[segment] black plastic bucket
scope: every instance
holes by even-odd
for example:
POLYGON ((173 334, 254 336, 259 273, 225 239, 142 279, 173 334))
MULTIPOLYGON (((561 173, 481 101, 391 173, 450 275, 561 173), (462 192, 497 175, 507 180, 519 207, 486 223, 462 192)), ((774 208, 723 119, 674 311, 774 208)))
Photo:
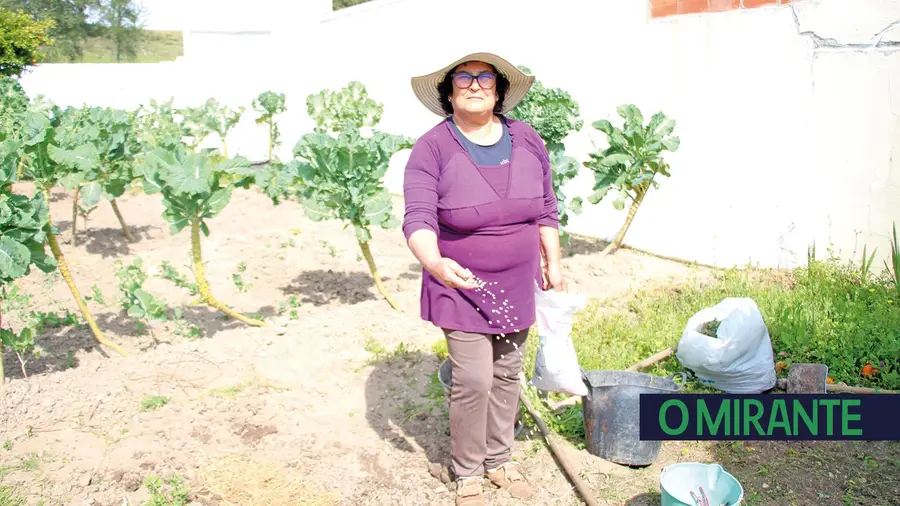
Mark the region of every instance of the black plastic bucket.
POLYGON ((673 393, 679 391, 684 385, 686 378, 681 372, 682 381, 680 385, 673 381, 675 374, 665 378, 644 373, 618 370, 582 371, 583 379, 588 389, 588 396, 583 399, 583 416, 587 449, 591 454, 616 463, 631 466, 645 466, 653 463, 657 457, 661 448, 661 441, 640 440, 640 393, 673 393))
MULTIPOLYGON (((438 380, 444 388, 445 394, 445 400, 449 408, 450 402, 450 389, 452 385, 452 363, 448 358, 439 366, 438 373, 438 380)), ((516 417, 514 430, 515 438, 518 439, 524 429, 524 424, 521 418, 523 407, 520 401, 518 411, 516 417)))

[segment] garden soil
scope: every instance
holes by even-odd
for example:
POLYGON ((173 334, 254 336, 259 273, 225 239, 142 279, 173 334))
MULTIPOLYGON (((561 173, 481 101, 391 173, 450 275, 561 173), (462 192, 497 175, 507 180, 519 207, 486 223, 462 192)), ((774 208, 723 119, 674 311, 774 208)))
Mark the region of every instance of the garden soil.
MULTIPOLYGON (((29 504, 138 505, 149 498, 146 476, 183 477, 193 504, 452 505, 452 492, 430 472, 429 463, 447 465, 448 426, 441 392, 432 379, 440 361, 430 349, 442 334, 419 318, 420 271, 399 230, 375 230, 371 247, 386 287, 404 309, 396 312, 377 293, 352 231, 336 221, 312 222, 294 202, 275 206, 265 197, 249 191, 234 194, 232 203, 208 225, 212 234, 201 241, 212 293, 244 314, 261 316, 284 327, 286 332, 250 327, 202 306, 190 306, 194 296, 163 277, 162 262, 167 261, 191 282, 189 231, 170 236, 159 196, 127 195, 118 203, 136 241, 127 244, 109 205, 103 202, 86 223, 79 219, 77 246, 71 243, 71 199, 64 191, 53 194, 52 218, 61 231, 60 243, 82 295, 92 296, 96 287, 104 300, 93 298, 87 304, 108 338, 128 351, 128 357, 98 345, 86 324, 48 327, 38 338, 42 356, 29 356, 24 379, 17 358, 9 349, 2 354, 8 382, 0 391, 0 482, 27 497, 29 504), (170 305, 187 307, 178 321, 154 322, 142 330, 119 307, 117 262, 129 264, 139 256, 148 275, 144 288, 170 305), (232 276, 242 277, 243 291, 232 276)), ((696 269, 623 249, 607 259, 598 254, 604 245, 578 240, 563 263, 571 289, 594 297, 614 296, 651 283, 692 275, 696 269)), ((580 504, 578 497, 536 432, 521 436, 514 453, 539 492, 531 504, 552 505, 580 504)), ((626 494, 628 481, 649 475, 651 492, 660 467, 628 471, 572 449, 572 459, 596 491, 615 490, 605 504, 621 504, 649 487, 639 480, 637 492, 626 494)), ((68 311, 80 315, 61 276, 33 272, 21 286, 32 295, 31 308, 63 315, 68 311)), ((662 458, 683 458, 693 447, 666 445, 662 458)), ((488 488, 491 505, 514 504, 505 493, 488 488)), ((11 313, 2 324, 19 326, 11 313)), ((403 216, 399 200, 394 214, 403 216)), ((627 504, 643 504, 638 496, 627 504)))

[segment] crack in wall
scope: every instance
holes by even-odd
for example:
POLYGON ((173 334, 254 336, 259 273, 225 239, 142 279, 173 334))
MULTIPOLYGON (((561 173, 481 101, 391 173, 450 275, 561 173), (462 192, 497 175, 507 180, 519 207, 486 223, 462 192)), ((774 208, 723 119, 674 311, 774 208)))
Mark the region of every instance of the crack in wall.
POLYGON ((891 53, 900 51, 900 41, 886 41, 882 40, 887 33, 896 26, 900 25, 900 19, 894 21, 878 32, 870 39, 868 43, 844 43, 830 37, 826 38, 819 35, 812 30, 802 30, 796 7, 792 4, 790 7, 798 35, 807 37, 813 42, 814 52, 871 52, 876 51, 886 53, 891 53))

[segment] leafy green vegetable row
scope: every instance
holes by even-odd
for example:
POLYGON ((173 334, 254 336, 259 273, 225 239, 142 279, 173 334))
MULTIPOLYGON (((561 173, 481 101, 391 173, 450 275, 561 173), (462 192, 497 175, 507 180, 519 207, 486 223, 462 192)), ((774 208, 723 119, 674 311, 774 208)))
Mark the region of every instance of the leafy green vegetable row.
MULTIPOLYGON (((2 287, 29 273, 32 265, 46 272, 59 269, 98 342, 119 349, 106 340, 87 308, 66 263, 47 206, 51 190, 58 187, 74 192, 72 242, 77 243, 77 218, 93 211, 103 201, 109 202, 128 241, 134 240, 116 201, 130 190, 161 196, 172 235, 190 229, 192 264, 200 301, 250 325, 267 326, 266 322, 241 315, 211 294, 202 258, 201 237, 210 235, 209 221, 225 209, 236 189, 258 188, 277 205, 285 200, 297 200, 311 220, 337 219, 352 227, 377 289, 395 310, 401 309, 382 284, 370 245, 373 227, 390 228, 399 224, 392 211, 392 198, 382 183, 392 155, 412 147, 414 139, 377 130, 384 107, 369 96, 364 85, 356 81, 337 91, 326 90, 307 96, 306 111, 317 126, 294 144, 291 160, 281 161, 274 151, 282 143, 275 118, 286 111, 286 96, 267 90, 252 101, 257 123, 268 130, 268 159, 257 165, 242 156, 229 156, 226 138, 242 117, 245 108, 232 109, 211 98, 199 107, 174 108, 172 99, 130 111, 90 106, 62 108, 39 97, 31 101, 14 78, 0 79, 0 235, 0 281, 2 287), (39 193, 30 198, 14 193, 12 183, 31 180, 39 193), (219 138, 219 148, 199 148, 212 134, 219 138), (53 256, 44 254, 44 244, 50 247, 53 256)), ((656 175, 669 176, 669 167, 660 152, 677 150, 680 140, 672 135, 674 121, 657 112, 646 127, 640 112, 634 105, 617 108, 625 126, 620 130, 604 119, 592 125, 609 137, 609 145, 583 164, 595 173, 595 186, 589 200, 596 205, 612 188, 619 191, 614 207, 622 210, 626 198, 633 202, 625 223, 610 249, 616 249, 650 186, 657 187, 656 175)), ((563 90, 546 88, 538 82, 510 116, 530 122, 546 142, 554 171, 554 187, 559 201, 563 244, 567 244, 568 211, 581 212, 582 201, 578 197, 567 203, 561 187, 578 174, 578 162, 565 154, 564 137, 582 127, 577 104, 563 90)))

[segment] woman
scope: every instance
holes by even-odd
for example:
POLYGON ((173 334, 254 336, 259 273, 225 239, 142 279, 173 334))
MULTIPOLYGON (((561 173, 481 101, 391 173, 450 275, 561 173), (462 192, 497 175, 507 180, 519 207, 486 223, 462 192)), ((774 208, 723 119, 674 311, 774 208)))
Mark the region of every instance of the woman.
POLYGON ((406 167, 404 183, 405 211, 403 230, 410 249, 423 267, 421 317, 444 331, 452 364, 452 382, 450 406, 451 470, 458 481, 456 505, 483 505, 482 477, 518 498, 531 498, 533 490, 511 461, 523 352, 528 329, 535 322, 534 289, 567 290, 561 270, 557 208, 548 153, 541 138, 531 126, 505 117, 523 98, 535 80, 503 59, 490 53, 472 53, 433 73, 411 79, 416 97, 431 111, 445 119, 416 141, 406 167))

